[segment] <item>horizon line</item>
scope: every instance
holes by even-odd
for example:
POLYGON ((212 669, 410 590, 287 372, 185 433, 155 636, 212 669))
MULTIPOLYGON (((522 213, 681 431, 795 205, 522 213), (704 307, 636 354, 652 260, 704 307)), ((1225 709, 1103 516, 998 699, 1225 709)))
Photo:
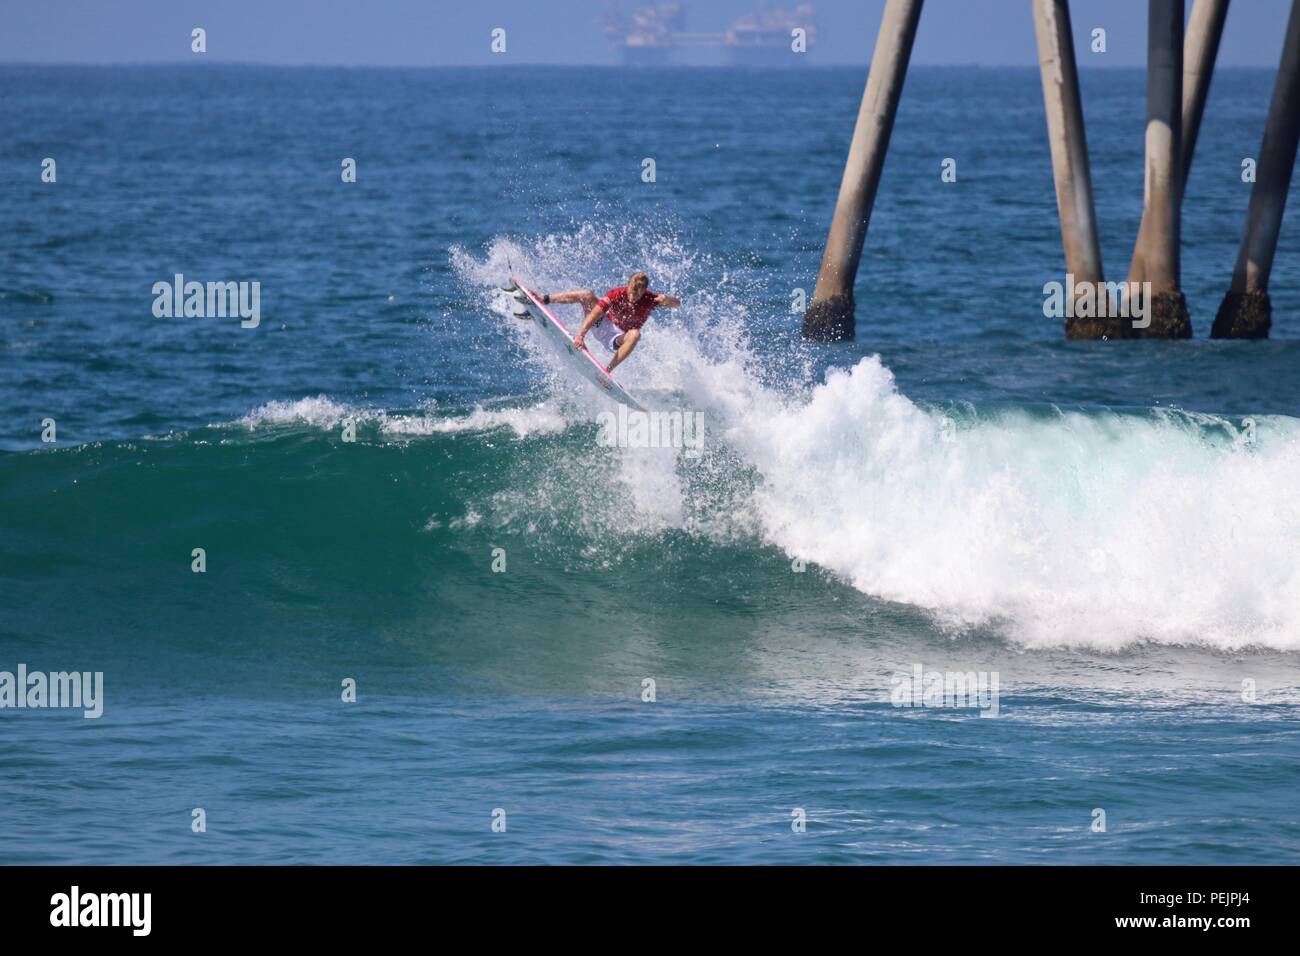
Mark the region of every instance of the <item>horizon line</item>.
MULTIPOLYGON (((720 63, 637 64, 633 65, 615 63, 577 64, 525 61, 513 61, 508 63, 416 64, 345 63, 331 62, 286 63, 274 61, 211 59, 206 64, 213 66, 294 69, 450 70, 461 69, 484 70, 542 68, 566 71, 617 70, 640 72, 663 70, 723 70, 784 72, 869 67, 871 60, 792 64, 785 66, 720 63)), ((170 60, 72 61, 0 60, 0 67, 82 68, 111 68, 134 67, 153 68, 191 65, 186 59, 170 60)), ((913 68, 936 69, 975 69, 1040 71, 1038 64, 938 63, 913 62, 913 68)), ((1122 70, 1146 70, 1146 63, 1080 66, 1080 73, 1122 70)), ((1220 64, 1214 70, 1276 71, 1276 66, 1220 64)))

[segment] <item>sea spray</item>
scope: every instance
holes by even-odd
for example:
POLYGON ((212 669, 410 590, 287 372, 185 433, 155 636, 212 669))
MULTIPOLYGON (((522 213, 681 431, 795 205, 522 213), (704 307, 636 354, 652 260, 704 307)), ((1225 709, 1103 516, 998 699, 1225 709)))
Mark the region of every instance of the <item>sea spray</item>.
POLYGON ((768 540, 830 569, 866 593, 927 608, 956 627, 1000 623, 1009 635, 1028 645, 1079 644, 1116 648, 1140 640, 1238 647, 1257 642, 1277 647, 1300 647, 1300 498, 1295 493, 1300 457, 1300 422, 1284 418, 1261 419, 1257 442, 1229 440, 1225 421, 1158 411, 1143 415, 1066 411, 1047 418, 1012 409, 949 431, 938 413, 924 411, 899 393, 888 370, 872 357, 847 370, 832 370, 806 403, 747 422, 740 442, 764 479, 756 499, 768 540))
MULTIPOLYGON (((667 526, 704 534, 747 525, 761 541, 812 561, 869 595, 925 608, 946 628, 992 627, 1028 646, 1075 644, 1114 649, 1139 641, 1290 648, 1300 646, 1300 421, 1255 415, 1251 442, 1227 419, 1170 412, 974 410, 960 423, 944 411, 920 407, 898 391, 892 375, 875 356, 860 360, 850 370, 832 369, 813 387, 771 381, 739 339, 731 352, 714 350, 713 314, 690 309, 688 300, 677 325, 651 321, 645 345, 620 374, 639 376, 637 388, 704 411, 716 436, 710 492, 730 483, 740 493, 716 496, 740 512, 702 521, 679 462, 614 450, 614 460, 582 457, 577 474, 599 473, 628 505, 603 516, 597 536, 658 534, 667 526)), ((544 288, 574 284, 574 248, 594 261, 608 246, 576 238, 509 247, 544 288)), ((459 252, 453 262, 466 280, 485 281, 506 253, 499 239, 485 264, 459 252)), ((683 285, 696 278, 686 266, 672 276, 683 285)), ((556 463, 550 479, 565 483, 567 466, 556 463)), ((586 416, 570 414, 571 428, 586 416)))

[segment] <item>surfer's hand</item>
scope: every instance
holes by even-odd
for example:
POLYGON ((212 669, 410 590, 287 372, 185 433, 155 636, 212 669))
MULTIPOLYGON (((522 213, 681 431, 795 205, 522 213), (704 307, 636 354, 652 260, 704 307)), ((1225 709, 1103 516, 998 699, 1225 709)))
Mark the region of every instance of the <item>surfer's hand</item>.
POLYGON ((580 334, 573 339, 573 344, 576 349, 581 350, 584 348, 584 337, 580 334))

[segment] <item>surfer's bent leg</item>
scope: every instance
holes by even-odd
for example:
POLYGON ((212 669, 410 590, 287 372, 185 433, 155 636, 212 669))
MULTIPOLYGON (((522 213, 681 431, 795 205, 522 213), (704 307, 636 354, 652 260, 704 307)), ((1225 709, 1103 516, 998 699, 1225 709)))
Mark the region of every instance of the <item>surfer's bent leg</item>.
POLYGON ((582 306, 584 315, 596 307, 598 300, 593 291, 589 289, 580 289, 550 294, 545 300, 550 304, 565 304, 576 303, 582 306))
POLYGON ((623 333, 618 342, 618 349, 607 368, 611 371, 631 354, 639 340, 641 334, 639 329, 633 329, 623 333))

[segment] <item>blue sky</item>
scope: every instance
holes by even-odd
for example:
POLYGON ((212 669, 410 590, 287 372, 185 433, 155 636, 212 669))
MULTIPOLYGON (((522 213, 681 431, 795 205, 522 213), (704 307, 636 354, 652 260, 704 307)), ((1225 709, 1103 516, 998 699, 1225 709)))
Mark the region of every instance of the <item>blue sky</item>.
MULTIPOLYGON (((197 25, 207 29, 209 59, 258 63, 381 66, 502 65, 506 63, 613 64, 620 60, 602 31, 605 12, 615 5, 629 10, 641 5, 633 0, 465 0, 34 0, 0 0, 0 62, 89 63, 173 62, 190 60, 190 30, 197 25), (492 28, 507 29, 507 53, 494 56, 488 47, 492 28)), ((1036 65, 1030 0, 927 0, 912 61, 918 64, 1036 65)), ((1146 3, 1140 0, 1073 0, 1072 13, 1081 67, 1134 66, 1144 63, 1146 3), (1082 48, 1093 26, 1107 29, 1108 51, 1103 57, 1082 48)), ((869 58, 885 0, 813 0, 821 38, 806 62, 828 64, 865 63, 869 58)), ((1230 10, 1219 62, 1224 65, 1276 67, 1290 0, 1237 0, 1230 10)), ((722 31, 735 19, 760 7, 793 9, 800 0, 683 0, 690 31, 722 31)), ((714 54, 686 55, 697 62, 714 54)))

